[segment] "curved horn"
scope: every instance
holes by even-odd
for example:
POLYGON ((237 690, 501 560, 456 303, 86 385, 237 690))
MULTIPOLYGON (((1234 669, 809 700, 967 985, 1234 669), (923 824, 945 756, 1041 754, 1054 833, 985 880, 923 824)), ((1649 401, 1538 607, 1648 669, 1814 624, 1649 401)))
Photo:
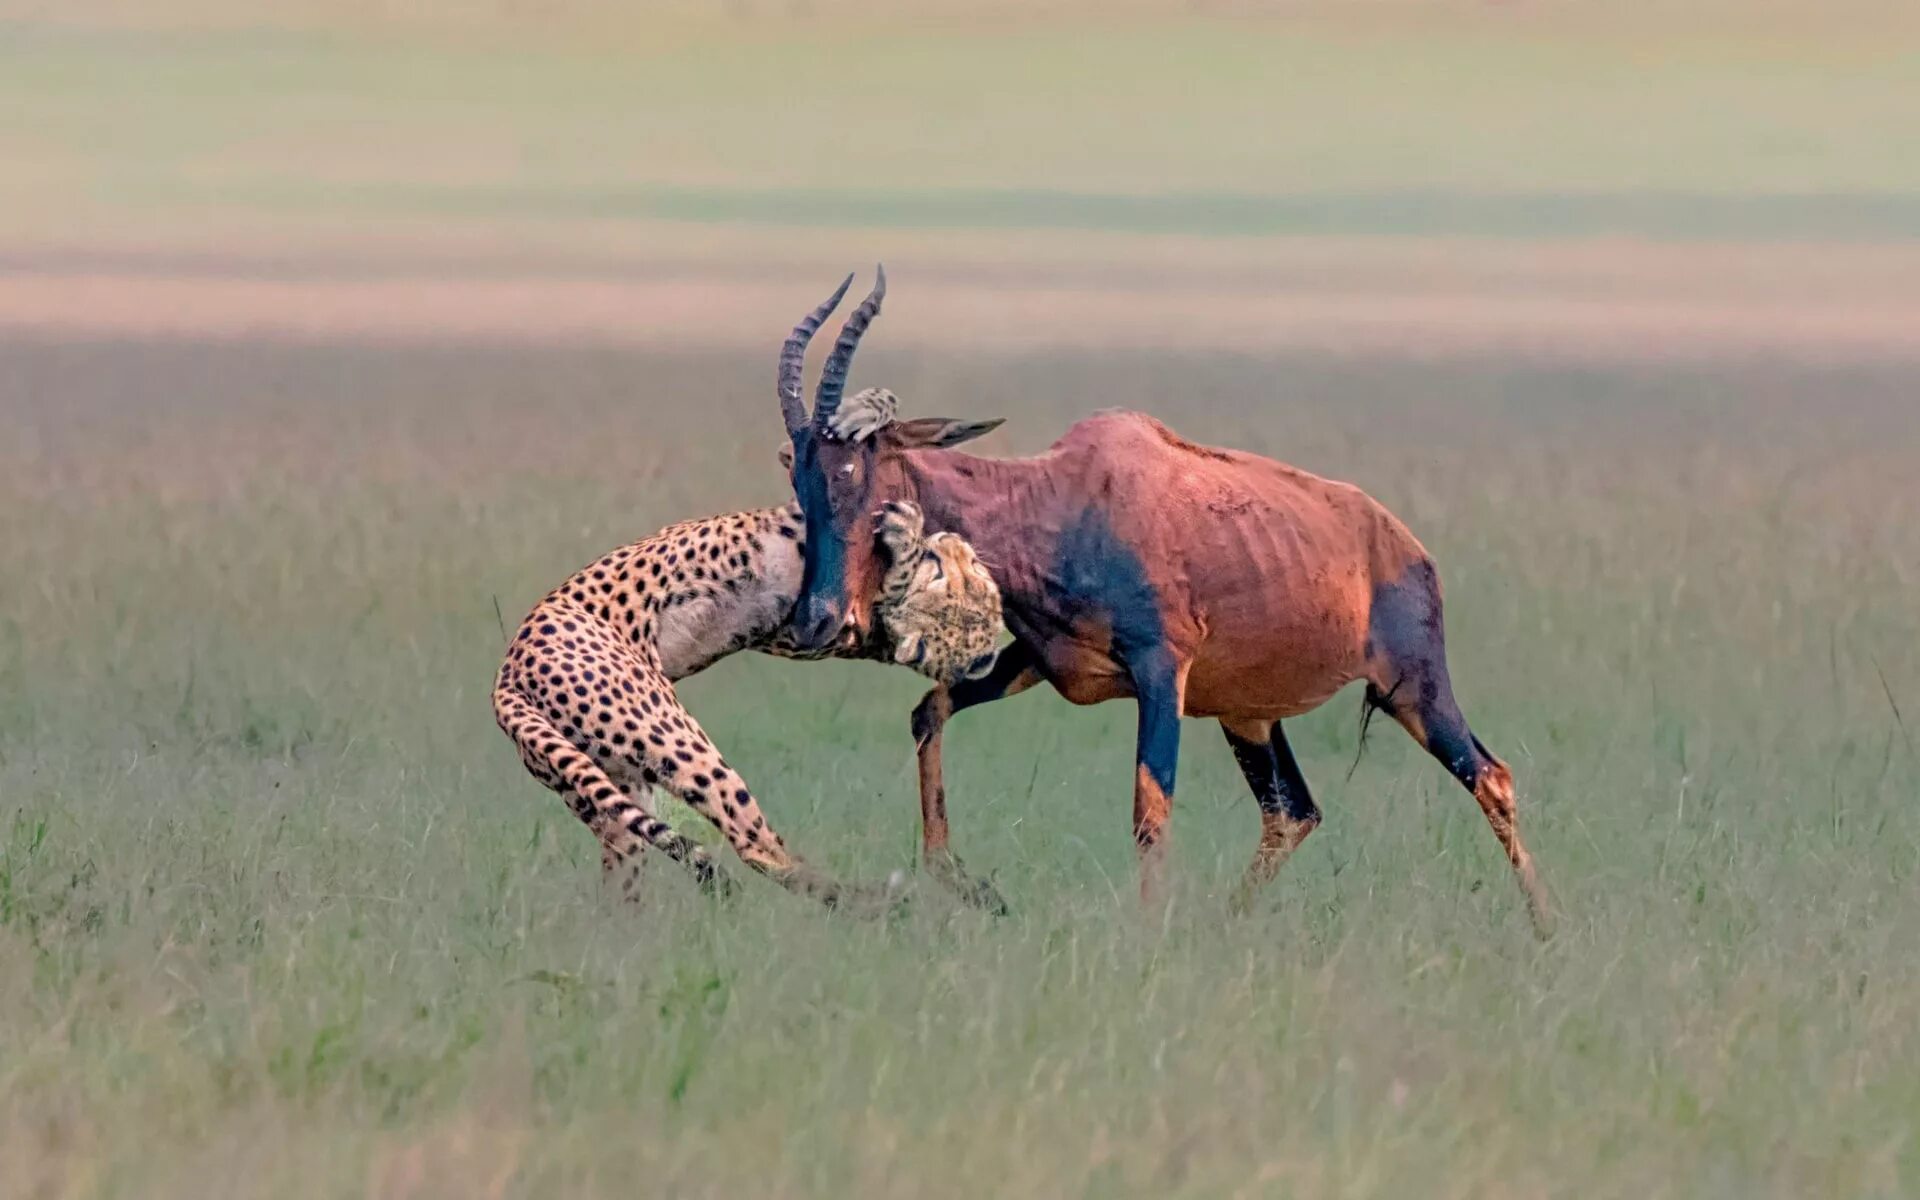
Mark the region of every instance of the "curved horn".
POLYGON ((840 404, 854 352, 863 334, 873 318, 879 311, 886 292, 886 279, 883 266, 877 266, 875 287, 844 324, 838 339, 823 369, 817 391, 813 419, 818 427, 825 429, 840 404))
POLYGON ((802 400, 802 392, 805 352, 813 334, 838 305, 856 277, 850 273, 835 292, 796 325, 784 345, 778 366, 777 388, 783 416, 789 435, 795 435, 806 427, 808 416, 802 400))

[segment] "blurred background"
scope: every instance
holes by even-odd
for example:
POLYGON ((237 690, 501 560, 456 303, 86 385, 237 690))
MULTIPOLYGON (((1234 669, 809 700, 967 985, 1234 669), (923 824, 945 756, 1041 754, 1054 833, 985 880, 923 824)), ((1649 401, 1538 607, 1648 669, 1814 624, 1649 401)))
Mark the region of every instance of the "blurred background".
MULTIPOLYGON (((1866 0, 1302 0, 717 0, 713 4, 590 0, 0 0, 0 1196, 848 1195, 1809 1197, 1920 1193, 1920 418, 1920 4, 1866 0), (1144 408, 1192 438, 1259 451, 1365 486, 1411 525, 1442 566, 1454 680, 1478 734, 1515 767, 1525 834, 1564 913, 1559 938, 1536 945, 1495 845, 1471 800, 1385 722, 1359 755, 1355 694, 1289 725, 1327 820, 1246 921, 1223 921, 1221 895, 1252 853, 1255 809, 1215 728, 1186 729, 1173 846, 1183 891, 1152 930, 1133 906, 1131 705, 1075 709, 1042 691, 962 717, 945 741, 956 847, 1010 897, 1014 916, 985 923, 925 893, 887 925, 834 920, 756 880, 724 910, 657 870, 636 912, 601 891, 594 841, 522 771, 487 706, 506 628, 578 565, 676 519, 786 500, 771 376, 785 331, 845 274, 884 260, 893 286, 852 380, 895 388, 908 415, 1009 416, 984 453, 1032 452, 1097 407, 1144 408)), ((678 689, 794 847, 831 871, 870 879, 912 863, 917 843, 907 672, 740 656, 678 689)))
POLYGON ((591 0, 339 0, 8 3, 0 7, 1 328, 197 337, 248 331, 286 337, 765 345, 808 296, 852 266, 886 258, 901 273, 887 343, 996 347, 1162 343, 1246 351, 1318 345, 1425 355, 1500 348, 1683 355, 1786 347, 1820 356, 1884 353, 1904 345, 1914 325, 1920 216, 1914 6, 1876 0, 1678 0, 1632 4, 1464 0, 1008 2, 757 0, 619 5, 591 0))

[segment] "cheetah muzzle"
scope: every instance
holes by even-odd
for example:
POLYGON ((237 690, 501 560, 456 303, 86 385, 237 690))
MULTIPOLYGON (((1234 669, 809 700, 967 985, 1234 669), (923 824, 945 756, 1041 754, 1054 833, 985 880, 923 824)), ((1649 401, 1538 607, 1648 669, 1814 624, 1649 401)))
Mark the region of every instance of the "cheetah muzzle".
POLYGON ((889 563, 875 608, 879 625, 892 646, 892 660, 947 686, 984 673, 991 666, 1003 628, 999 590, 969 543, 952 533, 926 534, 922 511, 910 502, 892 502, 881 510, 876 533, 889 563))

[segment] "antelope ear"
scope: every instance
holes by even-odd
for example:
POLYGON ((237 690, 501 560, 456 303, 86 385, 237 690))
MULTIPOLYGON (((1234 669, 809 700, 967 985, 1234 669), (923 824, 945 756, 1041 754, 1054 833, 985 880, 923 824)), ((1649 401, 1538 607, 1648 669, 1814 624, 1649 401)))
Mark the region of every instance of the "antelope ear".
POLYGON ((1004 423, 1004 418, 975 421, 933 417, 894 422, 888 429, 898 444, 907 448, 946 448, 984 436, 1004 423))
POLYGON ((777 452, 777 456, 780 466, 790 474, 792 470, 794 455, 792 443, 790 439, 782 442, 777 452))

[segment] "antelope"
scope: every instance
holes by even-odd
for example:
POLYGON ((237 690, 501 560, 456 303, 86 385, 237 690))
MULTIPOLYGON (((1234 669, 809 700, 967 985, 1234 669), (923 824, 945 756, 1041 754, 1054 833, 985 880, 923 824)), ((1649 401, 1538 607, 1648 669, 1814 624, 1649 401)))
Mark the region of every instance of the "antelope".
POLYGON ((1132 822, 1143 899, 1159 892, 1184 715, 1216 718, 1260 809, 1260 840, 1232 900, 1242 910, 1322 820, 1284 732, 1284 721, 1315 709, 1352 681, 1365 680, 1365 711, 1386 711, 1475 798, 1509 862, 1541 937, 1552 926, 1548 900, 1517 827, 1513 774, 1470 729, 1453 694, 1445 655, 1441 587, 1433 559, 1406 526, 1364 491, 1255 454, 1194 444, 1143 412, 1104 411, 1077 422, 1043 454, 994 460, 953 449, 1001 423, 940 418, 893 421, 855 441, 834 432, 853 352, 886 295, 882 269, 871 293, 846 320, 809 415, 796 387, 779 390, 780 409, 792 448, 791 478, 805 523, 804 568, 794 622, 797 645, 812 648, 870 627, 879 572, 872 534, 877 509, 905 501, 922 509, 928 528, 954 532, 973 545, 1000 589, 1005 625, 1013 637, 984 676, 929 692, 912 713, 923 812, 945 824, 940 742, 945 723, 959 711, 1018 694, 1043 681, 1074 705, 1131 697, 1138 706, 1132 822))
MULTIPOLYGON (((845 657, 897 662, 939 681, 986 669, 1000 635, 999 597, 968 544, 951 534, 925 535, 920 512, 909 504, 892 505, 870 532, 887 564, 880 587, 878 628, 872 635, 798 648, 788 625, 802 573, 802 518, 796 503, 786 505, 684 522, 608 553, 569 577, 533 608, 510 641, 492 693, 496 719, 534 778, 560 795, 602 843, 602 866, 609 874, 651 846, 688 867, 702 884, 724 892, 731 885, 705 850, 663 821, 651 799, 657 788, 676 795, 720 830, 742 861, 791 890, 860 912, 879 911, 899 899, 893 889, 845 885, 824 876, 788 850, 766 820, 758 801, 675 694, 673 683, 743 649, 796 658, 845 657)), ((875 389, 854 397, 835 424, 835 436, 852 444, 893 419, 893 393, 875 389)), ((797 331, 799 351, 833 306, 827 305, 797 331)), ((790 342, 781 357, 783 376, 796 354, 790 342)))

